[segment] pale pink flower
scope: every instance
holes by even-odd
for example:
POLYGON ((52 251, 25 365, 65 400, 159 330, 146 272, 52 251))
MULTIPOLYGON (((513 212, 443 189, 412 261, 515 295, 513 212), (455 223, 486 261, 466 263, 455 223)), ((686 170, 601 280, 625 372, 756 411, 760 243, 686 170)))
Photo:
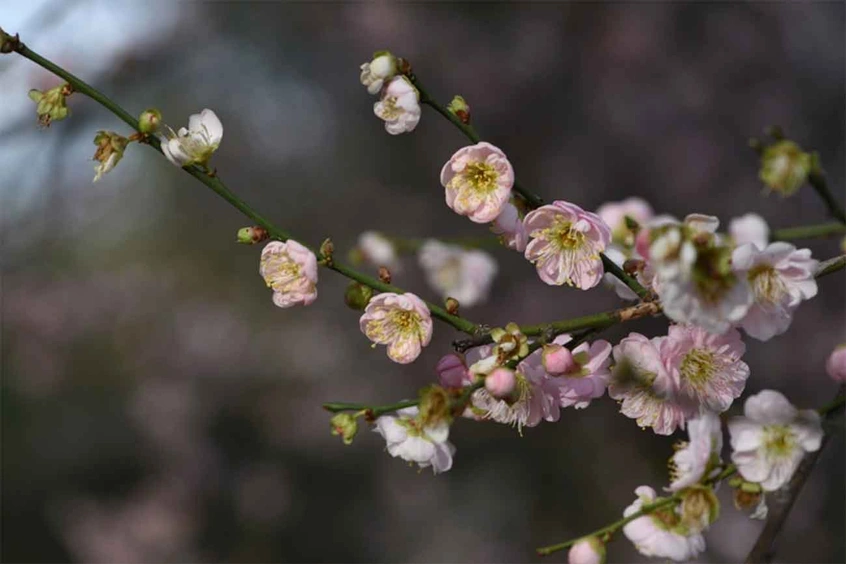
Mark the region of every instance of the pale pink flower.
POLYGON ((545 205, 529 213, 526 217, 524 223, 531 240, 525 250, 525 258, 534 264, 542 281, 550 285, 570 285, 583 289, 588 289, 597 285, 601 279, 604 272, 600 254, 610 242, 610 229, 595 213, 588 212, 573 204, 562 201, 556 201, 550 205, 545 205))
POLYGON ((498 367, 485 377, 485 388, 494 398, 502 398, 508 396, 513 390, 516 384, 516 378, 514 370, 504 367, 498 367))
POLYGON ((394 243, 382 234, 375 231, 367 231, 360 234, 358 240, 358 249, 363 257, 370 265, 378 268, 383 266, 389 269, 390 272, 395 274, 401 270, 401 264, 394 243))
MULTIPOLYGON (((591 343, 583 342, 573 349, 572 354, 573 365, 567 372, 550 378, 550 383, 557 391, 557 396, 561 407, 573 407, 580 409, 587 407, 593 399, 600 397, 604 394, 611 376, 610 368, 612 347, 607 341, 597 340, 591 343)), ((558 345, 563 346, 573 339, 567 334, 556 337, 552 346, 558 345)), ((543 361, 543 351, 541 357, 543 361)))
POLYGON ((596 537, 584 537, 573 544, 568 553, 568 564, 604 564, 606 560, 606 551, 604 543, 596 537))
POLYGON ((260 262, 260 273, 266 283, 273 291, 273 303, 280 307, 285 308, 300 304, 309 306, 317 297, 317 290, 316 285, 318 280, 317 259, 313 252, 294 240, 289 240, 285 242, 275 241, 269 242, 262 251, 260 262))
POLYGON ((374 113, 385 122, 385 129, 389 134, 394 135, 414 131, 421 117, 421 108, 419 102, 419 94, 417 90, 405 76, 394 76, 383 89, 380 101, 374 104, 374 113))
POLYGON ((491 231, 495 234, 500 236, 501 241, 505 244, 507 248, 523 253, 528 242, 528 235, 523 220, 520 216, 518 210, 511 202, 507 202, 502 209, 501 213, 495 218, 491 225, 491 231))
POLYGON ((441 421, 433 425, 426 426, 418 419, 419 409, 415 406, 398 410, 395 415, 384 415, 377 419, 373 430, 382 436, 386 441, 386 447, 391 457, 399 457, 407 461, 417 463, 420 468, 425 468, 431 466, 435 474, 447 471, 452 467, 454 453, 456 449, 448 440, 449 430, 449 423, 441 421))
POLYGON ((786 331, 790 326, 794 312, 802 301, 814 297, 818 290, 815 274, 818 262, 811 258, 811 251, 807 249, 798 250, 791 244, 784 242, 774 242, 762 250, 749 243, 735 249, 732 255, 732 265, 738 275, 747 278, 754 301, 745 316, 740 320, 740 324, 748 335, 759 340, 765 341, 786 331))
POLYGON ((449 353, 441 358, 436 366, 436 371, 441 386, 448 388, 462 388, 469 385, 473 382, 473 376, 467 367, 464 356, 458 353, 449 353))
POLYGON ((759 483, 764 491, 773 491, 780 488, 789 481, 805 454, 819 450, 823 435, 819 414, 813 410, 797 410, 781 393, 771 390, 765 390, 748 398, 744 406, 744 416, 732 418, 728 423, 733 452, 731 458, 743 478, 750 482, 759 483))
MULTIPOLYGON (((692 532, 683 525, 675 507, 671 505, 659 509, 630 521, 623 528, 624 534, 641 554, 651 557, 666 558, 679 562, 691 560, 705 550, 705 541, 701 532, 692 532)), ((659 501, 654 490, 647 486, 640 486, 634 491, 638 498, 624 510, 624 518, 639 513, 643 506, 659 501)))
POLYGON ((662 350, 665 365, 674 375, 674 379, 679 382, 679 395, 700 409, 705 409, 719 413, 726 411, 736 397, 740 397, 750 373, 748 365, 741 360, 746 348, 738 331, 733 328, 721 335, 712 334, 697 326, 672 325, 662 350))
POLYGON ((514 179, 513 168, 503 152, 498 148, 486 142, 481 142, 475 145, 464 147, 458 150, 444 166, 441 172, 440 180, 446 191, 446 204, 460 215, 466 216, 472 221, 478 223, 492 222, 499 216, 510 197, 514 179))
POLYGON ((826 371, 831 378, 837 381, 846 382, 846 344, 841 344, 833 350, 826 363, 826 371))
POLYGON ((609 396, 621 403, 620 412, 630 418, 635 419, 641 428, 650 427, 659 435, 670 435, 678 428, 684 428, 686 419, 692 411, 692 405, 678 396, 679 383, 676 375, 665 367, 662 351, 667 347, 667 337, 661 337, 651 340, 639 333, 632 333, 612 349, 615 364, 611 381, 608 388, 609 396))
POLYGON ((657 275, 653 283, 653 287, 661 300, 663 311, 667 317, 676 322, 697 325, 712 333, 723 333, 743 319, 748 312, 753 302, 753 296, 746 278, 731 272, 721 274, 714 274, 713 278, 697 277, 679 277, 667 279, 657 275))
POLYGON ((456 245, 449 245, 430 238, 422 246, 418 255, 419 264, 423 269, 429 283, 444 298, 450 297, 456 299, 461 306, 471 307, 486 300, 492 283, 498 269, 496 261, 486 252, 479 250, 468 250, 456 245))
POLYGON ((723 444, 722 432, 719 417, 712 412, 703 412, 701 415, 688 421, 687 426, 689 441, 681 444, 671 459, 670 467, 672 482, 667 490, 675 492, 698 483, 712 470, 720 464, 720 454, 723 444))
POLYGON ((390 359, 401 364, 411 363, 419 356, 423 347, 428 345, 432 337, 433 325, 430 312, 425 303, 415 295, 410 293, 401 294, 383 293, 373 296, 360 319, 360 330, 375 344, 388 345, 387 354, 390 359))
POLYGON ((734 241, 735 245, 740 246, 749 243, 753 244, 759 249, 763 249, 768 245, 769 241, 770 230, 768 225, 764 219, 759 215, 754 213, 749 213, 742 216, 731 219, 729 223, 729 234, 734 241))
POLYGON ((596 210, 596 214, 610 227, 613 241, 617 244, 627 248, 632 247, 635 241, 634 233, 629 229, 625 218, 629 217, 641 225, 645 225, 653 218, 654 214, 652 207, 643 199, 636 197, 632 197, 622 201, 605 203, 596 210))

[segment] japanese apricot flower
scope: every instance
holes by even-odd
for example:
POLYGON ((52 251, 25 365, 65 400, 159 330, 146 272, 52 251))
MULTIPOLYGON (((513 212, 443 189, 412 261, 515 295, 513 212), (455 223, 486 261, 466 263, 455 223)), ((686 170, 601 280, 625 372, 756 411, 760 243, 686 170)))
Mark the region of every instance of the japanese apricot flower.
POLYGON ((534 264, 542 281, 549 285, 569 285, 584 289, 589 289, 597 285, 602 278, 604 272, 600 253, 604 251, 611 239, 610 227, 597 215, 586 211, 574 204, 559 200, 550 205, 545 205, 529 213, 523 222, 531 239, 525 250, 525 258, 534 264))
POLYGON ((720 454, 723 444, 722 432, 719 417, 712 412, 705 411, 700 416, 689 421, 687 427, 689 441, 680 444, 670 462, 672 482, 667 490, 675 492, 693 485, 707 477, 708 471, 717 467, 720 463, 720 454))
POLYGON ((388 345, 387 354, 390 359, 401 364, 411 363, 419 356, 423 347, 428 345, 432 337, 433 327, 430 311, 424 302, 414 294, 381 293, 371 299, 360 319, 360 330, 375 344, 388 345))
POLYGON ((475 223, 486 223, 494 221, 502 212, 510 197, 514 179, 514 171, 505 154, 498 148, 486 142, 481 142, 475 145, 464 147, 458 150, 443 167, 440 176, 440 180, 445 189, 446 204, 460 215, 466 216, 475 223))
POLYGON ((163 154, 175 165, 181 167, 189 166, 193 164, 206 165, 210 157, 217 149, 221 143, 223 132, 222 124, 214 112, 209 109, 204 109, 201 113, 190 115, 188 128, 180 128, 176 134, 171 128, 163 141, 161 146, 163 154))
POLYGON ((396 415, 389 415, 381 416, 376 420, 374 430, 386 440, 388 453, 393 457, 399 457, 407 461, 417 463, 420 468, 432 467, 434 474, 447 471, 452 467, 452 458, 456 449, 448 440, 449 430, 449 425, 445 420, 433 425, 425 425, 420 421, 418 408, 415 406, 398 410, 396 415))
POLYGON ((313 252, 294 240, 289 240, 285 242, 273 241, 265 246, 262 252, 260 264, 260 273, 268 287, 272 288, 274 305, 285 308, 300 304, 309 306, 317 297, 317 290, 316 286, 318 279, 317 260, 313 252))
POLYGON ((419 94, 417 90, 405 76, 396 76, 384 87, 380 101, 374 103, 374 113, 381 119, 385 121, 385 129, 389 134, 394 135, 414 131, 421 117, 421 108, 419 104, 419 94))
MULTIPOLYGON (((705 549, 705 540, 701 533, 689 530, 681 523, 681 517, 671 505, 654 511, 633 520, 623 527, 623 532, 641 554, 652 557, 667 558, 679 562, 684 562, 694 558, 705 549)), ((624 511, 624 517, 628 517, 640 511, 643 506, 659 501, 654 490, 647 486, 640 486, 634 492, 639 498, 624 511)))

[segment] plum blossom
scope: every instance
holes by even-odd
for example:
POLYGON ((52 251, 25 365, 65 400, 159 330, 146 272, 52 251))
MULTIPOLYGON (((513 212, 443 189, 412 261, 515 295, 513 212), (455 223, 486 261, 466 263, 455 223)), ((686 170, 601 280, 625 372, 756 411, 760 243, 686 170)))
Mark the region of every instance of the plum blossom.
MULTIPOLYGON (((564 373, 550 378, 550 383, 557 391, 557 395, 560 407, 573 407, 580 409, 587 407, 593 399, 600 397, 604 394, 611 376, 610 370, 612 347, 607 341, 597 340, 591 343, 583 342, 572 350, 573 366, 564 373)), ((565 345, 573 339, 568 335, 560 335, 553 341, 553 345, 565 345)), ((543 365, 543 352, 541 352, 542 367, 549 366, 551 359, 547 353, 547 362, 543 365)))
POLYGON ((525 250, 525 258, 535 264, 539 276, 544 283, 551 285, 571 285, 585 290, 597 286, 604 272, 600 255, 611 241, 610 229, 597 215, 565 201, 556 201, 550 205, 545 205, 529 213, 524 220, 525 227, 531 239, 525 250))
POLYGON ((198 114, 190 115, 188 128, 181 128, 176 133, 170 128, 162 141, 161 148, 165 156, 176 166, 183 167, 195 164, 205 166, 211 156, 217 149, 221 143, 223 132, 222 123, 213 111, 209 109, 204 109, 198 114))
POLYGON ((699 416, 687 422, 689 441, 681 443, 671 459, 670 464, 672 482, 667 490, 675 492, 700 482, 708 473, 720 464, 720 454, 723 444, 723 439, 719 417, 712 412, 705 411, 699 416))
POLYGON ((433 239, 425 241, 419 252, 418 260, 426 275, 429 284, 439 292, 443 298, 451 297, 457 300, 463 306, 470 307, 482 302, 486 299, 494 277, 498 269, 496 261, 487 253, 479 250, 467 250, 455 245, 449 245, 433 239))
POLYGON ((514 171, 505 154, 498 148, 486 142, 480 142, 475 145, 463 147, 457 151, 443 167, 440 176, 440 180, 445 189, 446 204, 454 211, 476 223, 486 223, 494 221, 502 212, 510 197, 514 179, 514 171))
POLYGON ((730 418, 728 425, 733 452, 731 458, 741 476, 749 482, 759 483, 764 491, 773 491, 780 488, 789 481, 805 454, 819 450, 823 435, 819 414, 813 410, 797 410, 779 391, 765 390, 748 398, 744 406, 744 416, 730 418))
POLYGON ((635 241, 635 234, 629 227, 626 221, 627 216, 639 224, 644 225, 652 219, 654 215, 653 208, 644 200, 635 196, 619 202, 609 202, 602 205, 596 210, 596 214, 611 228, 612 242, 624 248, 633 248, 635 241))
POLYGON ((516 377, 514 371, 505 367, 498 367, 485 377, 485 388, 494 398, 502 398, 508 396, 512 391, 516 383, 516 377))
POLYGON ((815 274, 818 262, 811 258, 811 251, 807 249, 798 250, 791 244, 784 242, 775 242, 760 250, 752 244, 746 244, 735 249, 732 255, 733 269, 748 280, 754 300, 746 315, 740 320, 740 325, 751 337, 764 341, 783 333, 789 328, 794 312, 802 301, 814 297, 818 290, 815 274))
POLYGON ((500 237, 500 239, 507 248, 523 253, 528 242, 528 235, 522 219, 516 206, 508 201, 503 207, 501 212, 493 221, 491 225, 491 231, 500 237))
POLYGON ((432 425, 425 425, 420 421, 418 408, 414 406, 398 410, 395 415, 385 415, 378 418, 375 423, 374 431, 382 436, 386 440, 388 453, 393 457, 399 457, 407 461, 417 463, 420 468, 432 467, 434 474, 448 471, 452 466, 455 447, 448 441, 449 429, 449 423, 442 420, 432 425))
POLYGON ((273 303, 279 307, 285 308, 297 305, 310 305, 317 297, 317 290, 316 286, 318 279, 317 260, 313 252, 296 241, 290 239, 285 242, 275 241, 269 242, 262 251, 260 262, 260 273, 266 283, 273 291, 273 303))
POLYGON ((446 388, 461 388, 470 385, 474 380, 473 375, 467 367, 464 355, 457 353, 449 353, 440 359, 436 366, 436 371, 440 384, 446 388))
POLYGON ((381 233, 374 231, 367 231, 359 235, 357 248, 361 255, 372 267, 387 267, 391 273, 398 273, 401 269, 401 264, 394 244, 385 236, 381 233))
POLYGON ((381 293, 371 299, 360 319, 360 330, 375 344, 388 345, 387 354, 390 359, 401 364, 411 363, 418 357, 424 347, 428 345, 432 337, 433 327, 430 311, 424 302, 414 294, 381 293))
POLYGON ((380 51, 375 53, 372 60, 361 65, 360 81, 362 85, 366 86, 369 94, 374 95, 378 93, 382 88, 385 81, 394 77, 398 71, 398 62, 395 56, 388 51, 380 51))
POLYGON ((615 364, 608 390, 609 396, 621 404, 620 412, 630 418, 634 418, 641 428, 650 427, 659 435, 670 435, 678 428, 684 428, 686 420, 695 407, 689 402, 680 397, 678 391, 679 385, 678 376, 666 367, 663 359, 669 344, 666 337, 659 337, 651 340, 639 333, 631 333, 612 349, 615 364))
POLYGON ((598 537, 592 536, 580 539, 571 547, 568 553, 568 564, 604 564, 606 560, 606 551, 604 543, 598 537))
POLYGON ((738 330, 732 329, 721 335, 712 334, 697 326, 672 325, 669 329, 668 336, 662 349, 664 365, 673 373, 673 379, 678 382, 678 394, 692 406, 691 417, 702 408, 719 413, 728 409, 734 399, 740 396, 750 373, 748 365, 740 360, 746 349, 738 330))
MULTIPOLYGON (((623 528, 623 532, 641 554, 651 557, 666 558, 679 562, 691 560, 705 550, 705 540, 700 532, 693 531, 681 523, 681 517, 674 506, 672 505, 657 509, 626 524, 623 528)), ((624 512, 624 517, 628 517, 639 512, 643 507, 661 500, 653 489, 647 486, 640 486, 635 491, 637 498, 634 503, 627 507, 624 512)))
POLYGON ((835 348, 830 355, 826 363, 826 370, 829 376, 833 379, 840 382, 846 382, 846 343, 844 343, 835 348))
POLYGON ((760 215, 753 213, 747 213, 745 215, 731 219, 729 223, 729 234, 736 245, 739 246, 749 243, 753 244, 759 249, 764 249, 769 243, 770 228, 766 222, 760 215))
POLYGON ((381 119, 385 121, 385 129, 389 134, 394 135, 413 131, 419 122, 421 115, 421 108, 419 102, 419 92, 404 75, 392 78, 383 91, 380 101, 374 104, 374 113, 381 119))

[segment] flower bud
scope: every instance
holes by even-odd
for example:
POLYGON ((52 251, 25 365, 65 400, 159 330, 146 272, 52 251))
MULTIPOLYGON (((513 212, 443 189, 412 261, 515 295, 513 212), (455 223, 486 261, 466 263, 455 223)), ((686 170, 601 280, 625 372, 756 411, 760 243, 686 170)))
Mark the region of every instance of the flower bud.
POLYGON ((114 132, 100 130, 95 137, 94 143, 97 147, 93 159, 99 163, 95 167, 95 176, 93 181, 96 182, 105 174, 112 170, 122 158, 128 142, 126 138, 114 132))
POLYGON ((150 108, 141 113, 138 119, 139 125, 139 129, 142 133, 149 134, 155 133, 159 128, 161 124, 162 116, 160 111, 154 108, 150 108))
POLYGON ((846 382, 846 344, 842 344, 834 349, 828 359, 826 365, 826 370, 829 376, 836 381, 842 382, 846 382))
POLYGON ((470 107, 462 96, 456 95, 448 105, 447 107, 448 111, 457 117, 463 124, 470 124, 470 107))
POLYGON ((543 346, 542 355, 542 363, 545 371, 552 376, 560 376, 574 371, 578 367, 570 350, 563 346, 558 344, 547 344, 543 346))
POLYGON ((398 62, 396 57, 388 51, 377 51, 373 56, 371 61, 361 65, 360 83, 367 87, 368 93, 375 95, 380 92, 386 82, 397 74, 398 70, 398 62))
POLYGON ((716 520, 719 514, 719 502, 711 486, 693 486, 684 491, 681 506, 681 522, 692 531, 701 531, 705 529, 716 520))
POLYGON ((445 301, 445 305, 447 312, 453 315, 458 315, 460 303, 459 305, 459 301, 449 296, 445 301))
POLYGON ((330 418, 330 423, 332 430, 332 435, 341 436, 345 445, 348 445, 352 443, 358 429, 356 418, 352 415, 348 413, 339 413, 330 418))
POLYGON ((422 389, 419 395, 420 399, 419 408, 419 419, 424 426, 434 426, 442 421, 451 419, 450 395, 443 387, 436 385, 431 385, 422 389))
POLYGON ((514 389, 516 382, 516 377, 514 371, 508 368, 502 367, 498 367, 485 377, 485 388, 491 395, 497 398, 502 398, 508 396, 514 389))
POLYGON ((14 51, 17 47, 19 43, 19 39, 18 35, 12 36, 8 34, 0 27, 0 53, 6 54, 14 51))
POLYGON ((374 293, 373 289, 363 284, 356 282, 351 282, 346 288, 344 296, 344 300, 347 306, 356 311, 363 311, 368 304, 374 293))
POLYGON ((806 181, 813 168, 815 160, 811 154, 805 152, 794 142, 787 140, 783 140, 766 147, 763 151, 761 159, 761 166, 759 177, 769 189, 778 192, 783 196, 789 196, 796 192, 806 181))
POLYGON ((319 249, 320 254, 327 262, 331 262, 334 252, 334 245, 330 238, 326 238, 322 243, 319 249))
POLYGON ((473 379, 465 363, 463 356, 456 353, 449 353, 441 358, 436 366, 436 372, 441 385, 448 388, 462 388, 473 379))
POLYGON ((568 554, 568 564, 604 564, 606 561, 606 551, 604 543, 598 538, 593 536, 581 538, 572 545, 568 554))
POLYGON ((254 226, 250 227, 245 227, 240 229, 237 233, 237 242, 241 244, 256 244, 264 241, 269 238, 269 234, 267 230, 259 226, 254 226))
POLYGON ((379 280, 386 284, 390 284, 392 279, 391 274, 387 267, 380 266, 378 270, 378 274, 379 280))
POLYGON ((66 118, 69 113, 66 103, 66 97, 72 93, 72 89, 69 84, 64 84, 55 87, 44 92, 34 89, 30 90, 28 94, 30 98, 37 104, 36 108, 39 124, 47 127, 54 121, 58 121, 66 118))

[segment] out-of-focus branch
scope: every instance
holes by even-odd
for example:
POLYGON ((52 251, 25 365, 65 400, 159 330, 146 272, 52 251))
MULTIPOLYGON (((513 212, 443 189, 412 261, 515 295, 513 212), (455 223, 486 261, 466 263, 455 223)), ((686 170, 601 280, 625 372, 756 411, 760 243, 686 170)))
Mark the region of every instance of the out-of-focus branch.
POLYGON ((828 223, 814 225, 800 226, 778 229, 772 232, 772 239, 778 241, 783 241, 799 239, 818 238, 835 236, 840 235, 846 235, 846 225, 832 222, 828 223))

